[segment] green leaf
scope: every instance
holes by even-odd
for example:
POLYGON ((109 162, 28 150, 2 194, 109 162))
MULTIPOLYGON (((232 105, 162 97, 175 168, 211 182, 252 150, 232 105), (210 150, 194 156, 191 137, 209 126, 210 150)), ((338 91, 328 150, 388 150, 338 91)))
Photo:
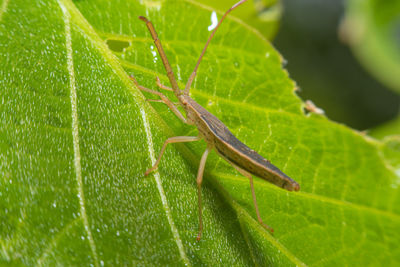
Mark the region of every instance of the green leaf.
POLYGON ((389 136, 395 136, 400 134, 400 117, 397 117, 397 118, 377 127, 371 130, 370 135, 376 138, 381 139, 382 139, 389 136))
POLYGON ((400 40, 399 36, 400 30, 400 1, 394 0, 352 0, 347 2, 346 9, 346 16, 342 24, 341 31, 341 35, 345 41, 349 43, 354 53, 365 67, 378 79, 387 86, 399 92, 400 90, 400 40))
POLYGON ((228 18, 215 37, 201 65, 192 90, 193 98, 217 116, 243 141, 299 182, 302 190, 296 193, 285 191, 257 178, 255 184, 260 211, 265 222, 275 228, 273 236, 257 223, 248 181, 212 152, 207 162, 203 193, 204 234, 200 243, 195 240, 198 228, 197 195, 195 178, 199 159, 205 148, 204 142, 168 147, 157 172, 147 177, 142 174, 152 165, 165 139, 174 135, 197 135, 195 127, 182 125, 165 106, 159 103, 149 104, 143 95, 129 80, 128 74, 133 74, 143 86, 155 89, 154 77, 159 76, 166 85, 165 72, 144 23, 135 18, 143 14, 153 21, 182 88, 209 34, 211 10, 192 1, 154 1, 132 2, 48 0, 44 1, 2 0, 0 12, 0 74, 1 103, 0 256, 2 264, 27 265, 218 265, 394 265, 400 264, 399 238, 400 210, 398 164, 400 157, 395 146, 380 142, 314 114, 303 115, 301 100, 294 94, 295 86, 281 66, 281 57, 263 37, 237 19, 228 18))

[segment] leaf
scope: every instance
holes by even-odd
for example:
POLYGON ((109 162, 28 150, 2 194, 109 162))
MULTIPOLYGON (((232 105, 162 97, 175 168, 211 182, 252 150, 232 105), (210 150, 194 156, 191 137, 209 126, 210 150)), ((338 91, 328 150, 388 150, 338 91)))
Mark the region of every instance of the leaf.
POLYGON ((398 116, 397 118, 377 127, 376 128, 371 130, 370 135, 376 138, 381 139, 382 139, 389 136, 395 136, 400 134, 400 119, 398 116))
POLYGON ((144 24, 135 17, 143 14, 153 21, 182 88, 209 34, 210 10, 191 1, 129 2, 52 0, 27 3, 20 0, 3 0, 0 15, 0 42, 1 134, 0 227, 1 263, 20 265, 240 265, 395 265, 400 262, 399 239, 400 216, 399 179, 396 172, 400 156, 392 147, 314 114, 303 115, 301 101, 294 93, 295 86, 281 66, 281 57, 263 37, 237 19, 227 18, 213 41, 203 61, 191 92, 193 98, 221 119, 239 138, 268 159, 300 183, 302 191, 295 193, 286 191, 255 178, 256 194, 263 219, 276 229, 273 236, 258 224, 252 202, 248 181, 212 152, 207 162, 205 180, 203 184, 204 214, 204 235, 200 242, 195 241, 198 224, 196 184, 195 177, 199 158, 205 147, 204 143, 168 147, 158 171, 145 178, 143 174, 152 164, 165 139, 173 135, 196 135, 196 129, 182 124, 166 107, 158 103, 150 105, 142 94, 130 81, 127 74, 133 74, 144 86, 155 88, 154 77, 158 76, 166 83, 165 72, 144 24))
POLYGON ((351 48, 360 61, 373 75, 388 87, 399 92, 400 88, 400 41, 399 37, 400 27, 400 2, 395 0, 388 1, 382 0, 370 0, 366 1, 353 0, 347 1, 346 10, 346 16, 342 24, 341 31, 343 39, 350 44, 351 48))

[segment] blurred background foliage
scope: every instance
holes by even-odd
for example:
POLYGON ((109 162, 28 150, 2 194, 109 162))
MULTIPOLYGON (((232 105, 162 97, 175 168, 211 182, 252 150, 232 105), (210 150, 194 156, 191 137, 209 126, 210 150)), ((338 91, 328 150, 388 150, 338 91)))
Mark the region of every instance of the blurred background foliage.
MULTIPOLYGON (((399 111, 400 95, 400 0, 302 0, 298 1, 288 0, 253 0, 253 5, 244 5, 239 9, 235 10, 234 15, 257 29, 272 42, 286 60, 286 68, 299 87, 298 93, 304 101, 311 100, 319 107, 323 109, 328 118, 358 130, 367 130, 377 138, 400 133, 400 119, 396 119, 399 111)), ((201 2, 221 10, 236 2, 236 0, 215 1, 211 0, 201 0, 201 2)))

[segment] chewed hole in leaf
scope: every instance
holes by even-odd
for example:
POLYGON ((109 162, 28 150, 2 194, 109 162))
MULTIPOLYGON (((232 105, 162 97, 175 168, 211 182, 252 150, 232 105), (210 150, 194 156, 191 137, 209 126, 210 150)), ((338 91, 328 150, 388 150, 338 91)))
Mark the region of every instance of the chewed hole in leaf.
POLYGON ((130 42, 121 40, 107 39, 106 42, 107 46, 113 51, 118 52, 123 52, 124 49, 130 46, 130 42))

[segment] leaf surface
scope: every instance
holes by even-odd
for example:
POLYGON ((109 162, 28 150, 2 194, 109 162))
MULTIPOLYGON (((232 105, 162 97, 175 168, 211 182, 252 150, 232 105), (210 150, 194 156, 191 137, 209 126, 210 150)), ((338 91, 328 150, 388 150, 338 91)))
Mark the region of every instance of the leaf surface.
POLYGON ((288 192, 255 178, 256 193, 263 220, 276 229, 273 236, 257 223, 248 181, 214 153, 208 158, 203 189, 204 236, 200 242, 195 241, 198 224, 196 183, 195 178, 199 159, 205 148, 204 142, 168 147, 158 171, 145 178, 143 174, 155 160, 165 139, 174 135, 197 135, 197 129, 184 125, 161 103, 150 104, 144 99, 155 97, 141 92, 129 81, 128 74, 134 75, 143 86, 156 89, 154 77, 158 76, 167 85, 165 72, 145 26, 136 16, 144 15, 153 21, 179 82, 183 87, 209 34, 211 10, 192 1, 127 1, 33 1, 29 6, 22 0, 3 0, 0 15, 0 53, 1 121, 1 164, 0 255, 3 263, 29 265, 217 265, 355 265, 376 264, 395 265, 400 262, 399 239, 400 216, 399 179, 396 173, 399 156, 395 149, 318 115, 304 115, 301 100, 294 94, 295 86, 281 66, 281 57, 263 37, 237 19, 227 19, 213 41, 203 61, 191 92, 193 98, 222 120, 239 138, 300 183, 301 191, 296 193, 288 192))

